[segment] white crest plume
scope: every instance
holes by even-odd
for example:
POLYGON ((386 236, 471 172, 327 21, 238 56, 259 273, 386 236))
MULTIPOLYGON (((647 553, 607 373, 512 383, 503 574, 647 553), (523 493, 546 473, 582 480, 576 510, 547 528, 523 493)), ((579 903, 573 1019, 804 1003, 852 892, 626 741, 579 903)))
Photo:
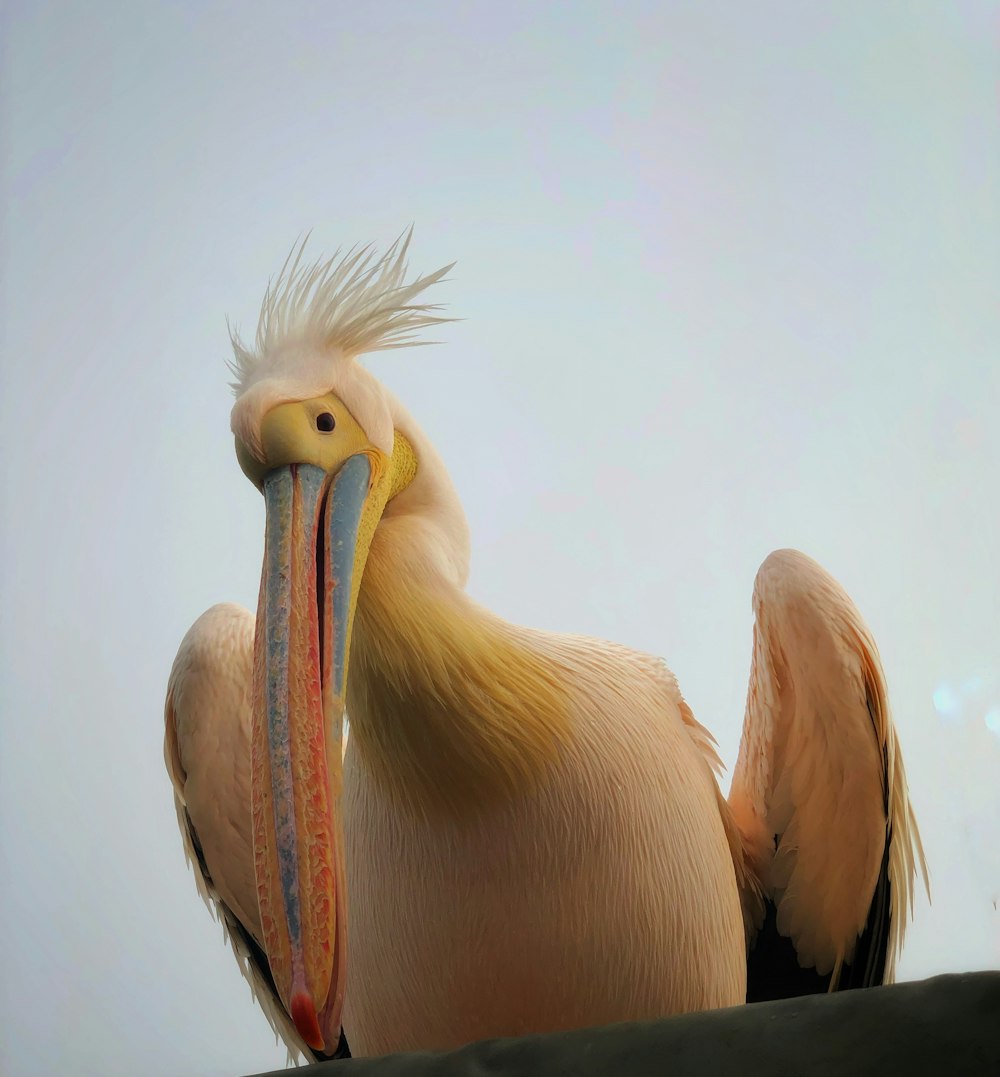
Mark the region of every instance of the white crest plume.
POLYGON ((406 283, 408 268, 406 257, 413 230, 411 225, 380 257, 373 245, 353 248, 342 257, 339 249, 330 259, 302 264, 308 235, 290 252, 277 278, 271 281, 263 299, 253 349, 246 347, 235 328, 229 329, 236 362, 229 364, 237 380, 231 385, 237 397, 267 373, 265 369, 283 350, 304 348, 353 358, 364 353, 430 343, 416 339, 416 332, 427 326, 455 320, 438 314, 441 305, 413 304, 412 300, 447 274, 455 263, 406 283))

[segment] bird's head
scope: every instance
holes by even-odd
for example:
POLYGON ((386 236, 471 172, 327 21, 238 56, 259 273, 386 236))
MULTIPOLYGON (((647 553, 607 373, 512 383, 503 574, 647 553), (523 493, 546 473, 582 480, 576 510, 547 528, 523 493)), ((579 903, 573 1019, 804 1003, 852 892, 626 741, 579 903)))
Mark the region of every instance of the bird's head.
POLYGON ((452 267, 407 282, 408 233, 380 257, 371 247, 315 264, 303 264, 303 244, 295 250, 265 295, 253 349, 233 334, 237 400, 231 417, 241 469, 265 495, 266 533, 254 652, 252 760, 252 803, 255 869, 264 943, 278 992, 304 1039, 315 1049, 333 1051, 339 1035, 346 975, 344 859, 339 807, 343 721, 354 610, 374 532, 395 498, 416 485, 426 463, 421 437, 391 396, 358 361, 359 354, 414 344, 417 330, 445 320, 437 307, 413 302, 452 267))

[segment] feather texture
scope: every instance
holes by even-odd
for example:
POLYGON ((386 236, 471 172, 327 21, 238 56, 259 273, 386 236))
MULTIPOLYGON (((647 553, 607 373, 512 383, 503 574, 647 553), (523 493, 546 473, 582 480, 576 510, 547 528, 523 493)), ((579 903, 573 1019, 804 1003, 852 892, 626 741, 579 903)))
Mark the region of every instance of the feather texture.
POLYGON ((430 343, 418 340, 417 333, 425 327, 453 320, 441 315, 442 306, 412 302, 425 290, 442 279, 453 267, 453 263, 408 282, 407 254, 412 236, 412 227, 379 256, 373 244, 309 263, 303 261, 308 235, 289 254, 277 278, 271 281, 262 301, 253 349, 245 345, 234 327, 230 334, 235 358, 231 367, 237 380, 231 385, 237 397, 268 372, 283 351, 302 346, 351 357, 372 352, 430 343))
POLYGON ((860 944, 863 965, 871 959, 870 982, 890 982, 911 906, 917 864, 926 879, 922 848, 910 804, 878 650, 859 612, 839 584, 818 564, 795 550, 772 553, 759 570, 754 591, 754 648, 744 731, 729 801, 757 873, 773 909, 773 928, 793 945, 798 963, 837 987, 844 967, 853 963, 860 944))
POLYGON ((291 1062, 316 1059, 298 1033, 279 999, 260 942, 260 929, 252 867, 250 803, 248 781, 250 707, 249 696, 254 619, 247 609, 222 603, 206 611, 190 628, 181 644, 170 675, 165 710, 165 761, 174 789, 175 806, 187 862, 193 871, 198 892, 222 927, 242 973, 277 1038, 286 1045, 291 1062))

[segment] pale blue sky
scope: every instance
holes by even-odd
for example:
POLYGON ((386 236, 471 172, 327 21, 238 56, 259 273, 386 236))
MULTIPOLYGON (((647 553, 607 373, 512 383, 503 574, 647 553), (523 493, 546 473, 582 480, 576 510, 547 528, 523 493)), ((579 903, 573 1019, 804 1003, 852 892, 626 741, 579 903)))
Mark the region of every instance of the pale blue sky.
POLYGON ((663 655, 730 765, 735 757, 749 666, 752 576, 769 549, 793 544, 818 558, 845 584, 870 622, 883 655, 934 884, 934 906, 919 901, 900 976, 1000 965, 1000 627, 998 415, 1000 411, 1000 148, 996 3, 283 3, 8 3, 0 27, 0 151, 2 155, 2 647, 0 1069, 9 1074, 234 1074, 283 1062, 184 866, 161 750, 164 683, 179 639, 198 613, 217 600, 255 602, 262 542, 262 501, 236 467, 228 426, 226 313, 251 329, 261 292, 299 233, 314 228, 313 250, 391 238, 415 221, 414 268, 459 262, 440 295, 464 321, 442 330, 443 347, 377 356, 370 364, 421 421, 448 463, 471 520, 474 596, 516 622, 607 637, 663 655))

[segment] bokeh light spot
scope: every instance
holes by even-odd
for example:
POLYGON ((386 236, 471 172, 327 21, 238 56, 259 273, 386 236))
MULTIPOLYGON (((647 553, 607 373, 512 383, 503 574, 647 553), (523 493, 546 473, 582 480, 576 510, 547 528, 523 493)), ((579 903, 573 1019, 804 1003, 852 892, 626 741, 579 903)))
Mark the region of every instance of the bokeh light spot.
POLYGON ((999 738, 1000 736, 1000 706, 993 706, 987 712, 984 719, 987 729, 999 738))
POLYGON ((959 696, 949 683, 944 682, 935 689, 933 696, 934 707, 940 716, 949 721, 956 721, 961 717, 962 704, 959 696))

